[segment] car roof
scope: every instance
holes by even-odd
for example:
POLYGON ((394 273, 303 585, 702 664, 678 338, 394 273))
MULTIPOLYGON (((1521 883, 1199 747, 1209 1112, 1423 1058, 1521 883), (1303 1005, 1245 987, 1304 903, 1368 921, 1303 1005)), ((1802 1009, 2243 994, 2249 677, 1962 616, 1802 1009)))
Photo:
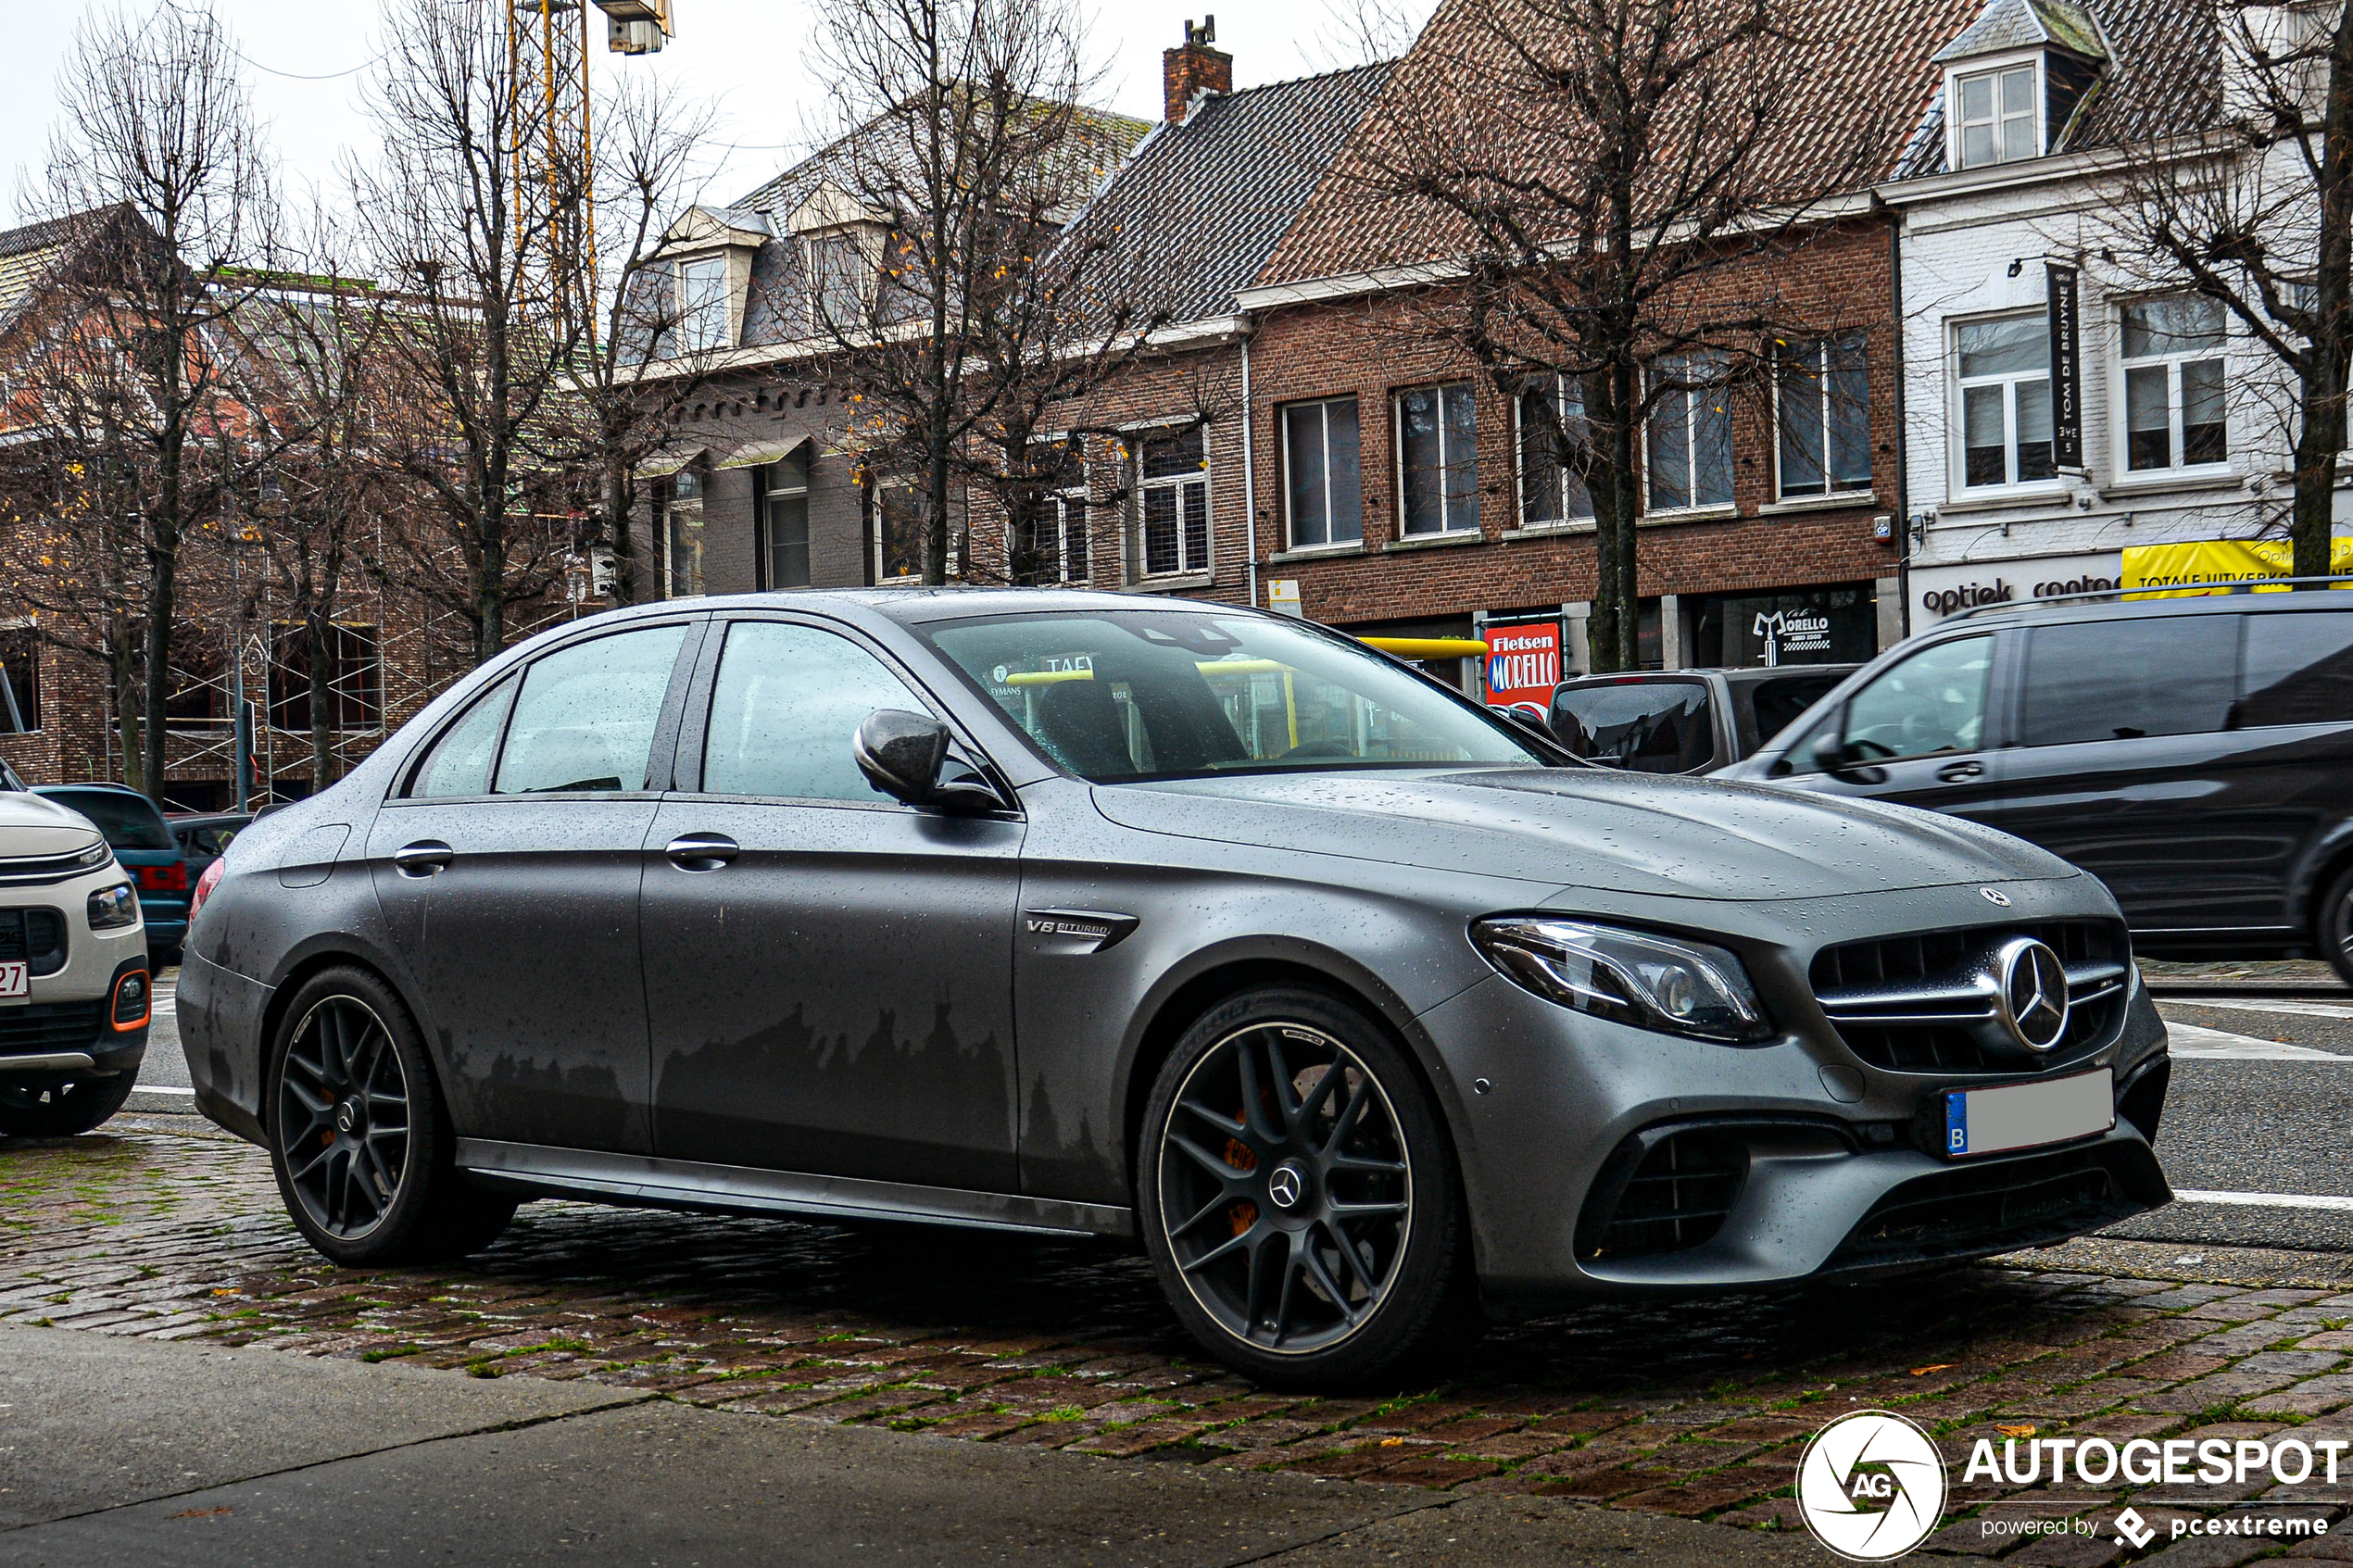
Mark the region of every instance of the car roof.
POLYGON ((109 781, 82 781, 69 783, 36 784, 29 787, 34 792, 45 795, 69 791, 99 791, 145 797, 142 792, 121 784, 109 781))
POLYGON ((604 612, 593 620, 607 624, 682 610, 720 611, 804 608, 820 612, 865 611, 905 624, 984 615, 1093 611, 1159 611, 1264 616, 1289 620, 1252 607, 1193 599, 1151 597, 1100 590, 954 585, 796 589, 661 601, 604 612))
MULTIPOLYGON (((1964 625, 1973 628, 2010 624, 2038 624, 2179 616, 2188 614, 2232 614, 2322 610, 2353 612, 2353 592, 2315 587, 2301 587, 2264 592, 2202 593, 2180 596, 2122 598, 2101 596, 2070 596, 1980 607, 1958 612, 1940 621, 1933 632, 1964 625)), ((2165 590, 2118 590, 2113 594, 2158 594, 2165 590)))

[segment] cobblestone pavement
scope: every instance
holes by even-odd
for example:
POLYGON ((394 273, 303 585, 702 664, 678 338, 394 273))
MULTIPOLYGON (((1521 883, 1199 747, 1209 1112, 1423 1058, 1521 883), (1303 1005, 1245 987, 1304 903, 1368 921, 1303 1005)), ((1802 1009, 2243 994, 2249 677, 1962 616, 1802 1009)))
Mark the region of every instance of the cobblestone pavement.
MULTIPOLYGON (((1386 1398, 1307 1398, 1262 1390, 1205 1361, 1176 1328, 1140 1257, 1106 1248, 900 1227, 863 1229, 537 1203, 525 1208, 498 1247, 460 1270, 339 1270, 306 1248, 283 1215, 263 1154, 237 1142, 134 1130, 54 1143, 0 1143, 0 1320, 373 1361, 398 1358, 473 1375, 581 1379, 775 1417, 886 1425, 956 1437, 1426 1487, 1555 1496, 1761 1529, 1796 1528, 1789 1496, 1803 1440, 1832 1413, 1869 1406, 1899 1410, 1932 1431, 1953 1460, 1953 1519, 1931 1546, 2023 1563, 2099 1564, 2128 1557, 2105 1524, 2124 1494, 1958 1485, 1971 1441, 1981 1436, 2248 1437, 2303 1424, 2310 1439, 2353 1437, 2353 1273, 2337 1258, 2228 1253, 2098 1240, 1921 1279, 1667 1305, 1612 1306, 1502 1330, 1386 1398), (1983 1517, 2097 1516, 2099 1533, 2054 1538, 1988 1533, 1983 1517), (2304 1278, 2300 1288, 2226 1283, 2304 1278)), ((2278 1543, 2185 1541, 2168 1551, 2163 1535, 2150 1549, 2164 1562, 2232 1565, 2278 1543)), ((2342 1488, 2208 1487, 2214 1499, 2353 1497, 2342 1488)), ((2353 1557, 2353 1539, 2299 1547, 2353 1557)), ((2171 1511, 2139 1503, 2161 1531, 2171 1511)))

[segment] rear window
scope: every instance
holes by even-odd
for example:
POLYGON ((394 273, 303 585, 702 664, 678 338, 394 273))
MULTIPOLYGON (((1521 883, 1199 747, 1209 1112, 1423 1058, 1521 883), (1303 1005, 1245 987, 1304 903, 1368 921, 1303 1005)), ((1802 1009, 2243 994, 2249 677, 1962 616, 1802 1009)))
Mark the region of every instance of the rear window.
POLYGON ((1750 749, 1761 746, 1783 731, 1807 709, 1835 687, 1846 671, 1826 674, 1796 674, 1757 681, 1748 685, 1748 699, 1752 705, 1755 736, 1750 749))
POLYGON ((91 820, 111 847, 119 851, 173 851, 179 847, 169 826, 157 809, 142 797, 107 791, 51 792, 49 797, 91 820))
POLYGON ((1681 773, 1706 766, 1714 756, 1712 706, 1705 684, 1696 682, 1649 682, 1625 684, 1564 688, 1555 695, 1551 725, 1564 745, 1576 755, 1599 763, 1655 773, 1681 773))

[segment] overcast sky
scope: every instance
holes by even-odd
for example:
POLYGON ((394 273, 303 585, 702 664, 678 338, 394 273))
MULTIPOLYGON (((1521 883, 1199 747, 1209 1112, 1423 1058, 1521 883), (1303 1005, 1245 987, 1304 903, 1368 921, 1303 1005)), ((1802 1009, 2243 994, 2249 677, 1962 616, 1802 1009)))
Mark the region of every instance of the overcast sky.
MULTIPOLYGON (((745 194, 806 144, 807 128, 824 115, 821 88, 799 66, 808 6, 800 0, 675 0, 680 34, 661 55, 629 58, 597 51, 596 69, 660 71, 721 101, 723 134, 733 144, 705 195, 722 202, 745 194)), ((358 69, 372 58, 375 6, 351 0, 213 0, 253 69, 248 76, 296 192, 305 181, 333 182, 339 149, 365 149, 368 132, 356 108, 358 69)), ((8 190, 0 227, 17 221, 28 180, 35 180, 56 116, 55 79, 74 26, 94 0, 0 0, 9 16, 8 46, 0 62, 0 169, 8 190)), ((1361 56, 1340 18, 1353 13, 1350 0, 1230 0, 1217 21, 1218 45, 1235 56, 1238 86, 1277 81, 1353 62, 1361 56)), ((1182 24, 1219 0, 1081 0, 1110 106, 1150 120, 1160 117, 1160 52, 1182 41, 1182 24)), ((1431 0, 1404 0, 1419 15, 1431 0)))

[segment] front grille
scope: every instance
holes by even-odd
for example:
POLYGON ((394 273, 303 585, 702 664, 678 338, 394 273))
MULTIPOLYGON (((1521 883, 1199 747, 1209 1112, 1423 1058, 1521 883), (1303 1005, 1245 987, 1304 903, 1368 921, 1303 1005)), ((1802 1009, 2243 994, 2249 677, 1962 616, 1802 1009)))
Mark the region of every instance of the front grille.
POLYGON ((40 976, 56 973, 65 966, 68 955, 65 920, 58 910, 36 907, 32 909, 0 909, 0 960, 26 961, 30 975, 40 976))
POLYGON ((1825 1271, 1985 1255, 2075 1236, 2104 1227, 2149 1207, 2133 1197, 2111 1161, 2120 1157, 2110 1149, 2088 1148, 1948 1169, 1906 1182, 1881 1198, 1824 1265, 1825 1271))
POLYGON ((2129 936, 2116 922, 2076 921, 1944 930, 1849 943, 1824 949, 1814 959, 1810 979, 1818 1000, 1842 1039, 1859 1060, 1881 1069, 1925 1073, 2006 1073, 2037 1071, 2078 1059, 2111 1039, 2120 1026, 2131 974, 2129 936), (2070 1010, 2066 1030, 2051 1051, 2029 1053, 2008 1037, 1995 1012, 1994 987, 1982 963, 1990 949, 2020 935, 2042 941, 2058 955, 2068 972, 2070 1010))
POLYGON ((33 1004, 23 1007, 0 1009, 0 1056, 90 1049, 98 1037, 105 1003, 102 998, 85 1001, 33 1004))
POLYGON ((1747 1148, 1741 1139, 1720 1131, 1689 1130, 1668 1134, 1642 1153, 1631 1175, 1613 1195, 1600 1183, 1591 1202, 1599 1208, 1579 1225, 1580 1255, 1590 1259, 1626 1259, 1683 1250, 1705 1244, 1720 1230, 1734 1204, 1747 1173, 1747 1148))
POLYGON ((0 858, 0 884, 28 885, 54 883, 87 873, 107 863, 110 852, 101 844, 86 849, 51 856, 0 858))

